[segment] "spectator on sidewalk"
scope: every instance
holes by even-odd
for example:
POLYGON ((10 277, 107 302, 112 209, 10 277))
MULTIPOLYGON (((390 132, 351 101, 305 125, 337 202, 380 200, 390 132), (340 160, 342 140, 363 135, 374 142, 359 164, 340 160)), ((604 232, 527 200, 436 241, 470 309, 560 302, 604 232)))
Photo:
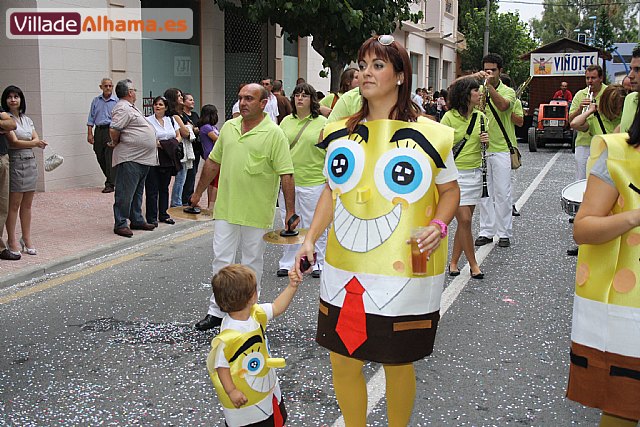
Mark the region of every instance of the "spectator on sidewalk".
MULTIPOLYGON (((15 130, 17 126, 15 122, 3 108, 0 108, 0 230, 4 229, 5 224, 8 212, 9 200, 9 188, 10 172, 8 146, 6 135, 9 131, 15 130)), ((13 254, 9 250, 0 236, 0 259, 9 260, 19 260, 21 256, 13 254)))
POLYGON ((174 118, 168 112, 166 99, 162 95, 153 99, 154 114, 145 118, 153 126, 157 142, 159 165, 150 167, 145 182, 146 222, 157 228, 158 220, 171 225, 176 224, 167 212, 169 205, 169 186, 172 176, 176 176, 176 170, 172 161, 173 153, 167 153, 168 147, 174 147, 181 140, 180 129, 174 118), (163 144, 163 141, 175 139, 176 144, 163 144))
POLYGON ((10 171, 9 194, 9 208, 6 220, 7 242, 7 247, 12 255, 20 257, 20 251, 32 255, 38 254, 31 239, 31 215, 33 198, 35 193, 38 174, 38 170, 35 155, 33 148, 44 149, 48 144, 38 136, 32 120, 26 114, 26 102, 25 97, 21 89, 15 86, 9 86, 3 91, 1 103, 2 108, 8 111, 16 124, 16 129, 7 134, 9 146, 10 171), (19 215, 22 235, 18 242, 14 233, 19 215))
POLYGON ((194 190, 195 180, 198 170, 200 158, 202 155, 202 148, 199 137, 199 126, 198 128, 199 116, 195 110, 195 101, 193 95, 189 93, 183 95, 184 104, 182 118, 186 126, 191 125, 195 139, 192 143, 195 158, 192 161, 192 167, 187 170, 185 181, 182 190, 181 205, 189 205, 189 200, 194 190))
POLYGON ((272 121, 277 124, 278 122, 279 110, 276 96, 272 93, 273 87, 273 79, 270 77, 264 77, 261 81, 261 85, 267 90, 269 95, 267 104, 265 108, 264 107, 264 112, 268 114, 272 121))
POLYGON ((102 91, 102 94, 94 98, 91 104, 90 110, 87 122, 87 142, 92 145, 98 162, 105 177, 105 185, 102 191, 104 193, 110 193, 114 191, 115 178, 112 168, 112 148, 107 145, 110 140, 109 129, 112 117, 112 111, 118 100, 118 99, 113 93, 113 84, 110 78, 104 77, 99 86, 102 91), (95 133, 92 131, 95 125, 95 133))
MULTIPOLYGON (((242 88, 239 95, 241 117, 227 121, 222 128, 218 140, 205 164, 191 201, 191 206, 197 206, 203 192, 219 172, 220 182, 214 216, 216 220, 213 241, 213 274, 217 273, 221 268, 234 262, 236 251, 240 246, 242 257, 241 263, 255 270, 259 293, 264 261, 265 242, 262 237, 272 225, 280 182, 284 193, 286 208, 285 224, 295 213, 295 185, 293 177, 293 168, 287 139, 282 131, 267 115, 265 111, 270 93, 264 86, 249 84, 242 88)), ((196 329, 203 331, 220 325, 223 314, 212 295, 207 316, 195 325, 196 329)), ((296 227, 299 219, 292 223, 292 229, 296 227)))
MULTIPOLYGON (((218 122, 218 113, 217 109, 214 105, 208 104, 202 107, 200 120, 199 124, 202 159, 206 161, 210 154, 219 136, 219 130, 216 126, 218 122)), ((213 209, 217 195, 219 177, 219 173, 207 187, 208 205, 207 209, 213 209)))
MULTIPOLYGON (((171 88, 164 91, 164 96, 167 106, 167 116, 172 117, 174 122, 178 125, 180 134, 185 142, 190 141, 190 134, 189 129, 185 124, 182 118, 184 110, 184 98, 181 90, 176 88, 171 88)), ((173 186, 171 193, 171 206, 182 206, 182 193, 183 187, 186 179, 187 169, 184 164, 175 176, 173 186)), ((193 158, 193 150, 189 150, 193 158)), ((186 156, 187 151, 186 146, 184 152, 186 156)), ((186 159, 182 159, 186 162, 186 159)))
POLYGON ((568 83, 564 81, 561 84, 561 88, 555 92, 552 98, 553 99, 562 99, 566 100, 570 104, 572 101, 573 97, 572 93, 568 89, 568 83))
POLYGON ((113 148, 113 164, 116 174, 114 205, 114 233, 124 237, 133 237, 132 229, 150 231, 154 229, 153 225, 146 223, 142 213, 142 204, 144 185, 150 166, 158 166, 158 158, 155 132, 153 127, 145 118, 142 112, 135 106, 137 90, 130 79, 124 79, 117 83, 115 90, 119 100, 112 112, 112 121, 110 127, 111 144, 113 148), (129 228, 127 220, 131 223, 129 228))
POLYGON ((273 88, 272 93, 276 96, 278 107, 279 114, 277 123, 280 124, 285 117, 292 113, 292 106, 290 101, 285 97, 284 93, 281 80, 275 80, 273 84, 273 88))

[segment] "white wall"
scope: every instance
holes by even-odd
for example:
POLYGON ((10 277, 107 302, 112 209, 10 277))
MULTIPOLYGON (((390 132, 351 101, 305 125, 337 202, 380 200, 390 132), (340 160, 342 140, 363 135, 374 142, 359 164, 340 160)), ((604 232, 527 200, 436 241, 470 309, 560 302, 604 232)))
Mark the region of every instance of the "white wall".
POLYGON ((225 115, 225 50, 224 15, 212 1, 200 2, 201 8, 201 74, 202 84, 201 93, 202 105, 208 104, 212 104, 216 106, 218 110, 218 116, 220 120, 218 128, 224 123, 225 115))

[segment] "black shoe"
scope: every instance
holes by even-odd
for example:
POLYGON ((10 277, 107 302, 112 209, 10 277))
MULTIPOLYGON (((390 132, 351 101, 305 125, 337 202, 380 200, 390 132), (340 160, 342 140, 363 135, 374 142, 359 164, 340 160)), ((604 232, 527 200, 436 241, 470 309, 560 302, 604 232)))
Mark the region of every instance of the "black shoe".
POLYGON ((8 249, 5 249, 0 252, 0 259, 7 260, 13 260, 11 261, 20 260, 21 256, 20 252, 14 252, 8 249))
POLYGON ((493 242, 493 239, 488 237, 483 236, 479 236, 475 241, 475 246, 483 246, 485 245, 493 242))
POLYGON ((107 185, 103 188, 102 193, 110 193, 114 192, 114 186, 107 185))
POLYGON ((204 318, 195 324, 195 329, 201 331, 205 331, 213 328, 220 325, 223 319, 209 314, 207 314, 204 318))
POLYGON ((282 268, 278 270, 277 271, 277 277, 287 277, 288 275, 288 270, 283 268, 282 268))
POLYGON ((459 270, 452 270, 450 266, 448 268, 449 272, 449 276, 453 276, 453 277, 461 275, 459 270))
POLYGON ((570 217, 572 218, 569 218, 569 223, 573 224, 574 222, 574 217, 570 217))
POLYGON ((501 247, 505 248, 510 246, 510 242, 509 238, 499 238, 498 246, 501 247))
POLYGON ((512 216, 520 217, 518 216, 520 216, 520 212, 516 209, 515 205, 512 205, 512 216))
POLYGON ((474 279, 484 279, 484 274, 482 272, 475 274, 471 274, 471 278, 474 279))
POLYGON ((566 252, 568 256, 577 256, 578 254, 578 247, 575 247, 575 248, 567 250, 566 252))
POLYGON ((311 277, 314 278, 320 278, 321 274, 321 270, 313 270, 311 274, 311 277))

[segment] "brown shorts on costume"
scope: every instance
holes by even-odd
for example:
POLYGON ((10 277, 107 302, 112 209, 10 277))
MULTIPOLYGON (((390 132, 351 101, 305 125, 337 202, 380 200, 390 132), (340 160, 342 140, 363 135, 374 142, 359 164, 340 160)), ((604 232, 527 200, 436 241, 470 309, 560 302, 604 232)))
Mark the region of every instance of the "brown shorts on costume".
POLYGON ((370 314, 366 314, 367 340, 350 355, 335 329, 340 312, 340 308, 320 300, 316 341, 322 346, 333 352, 358 359, 389 364, 411 363, 432 354, 439 315, 439 311, 427 314, 390 317, 370 314))
POLYGON ((636 420, 640 419, 640 359, 602 351, 572 342, 571 347, 571 359, 569 381, 567 393, 568 398, 587 406, 601 409, 605 412, 621 417, 636 420))

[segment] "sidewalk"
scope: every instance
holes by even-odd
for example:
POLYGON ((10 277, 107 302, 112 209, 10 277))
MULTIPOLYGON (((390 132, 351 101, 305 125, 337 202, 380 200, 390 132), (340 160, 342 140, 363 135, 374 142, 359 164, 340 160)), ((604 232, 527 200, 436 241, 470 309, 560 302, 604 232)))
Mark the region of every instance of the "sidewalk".
MULTIPOLYGON (((142 231, 134 230, 134 238, 121 237, 113 233, 113 209, 114 193, 103 194, 100 187, 94 187, 35 193, 32 211, 32 241, 39 254, 32 256, 23 253, 21 260, 16 261, 0 260, 0 289, 44 274, 62 269, 79 262, 108 254, 145 241, 200 224, 200 222, 175 218, 176 225, 161 224, 153 231, 142 231)), ((16 228, 17 237, 21 236, 19 222, 16 228)), ((206 206, 206 191, 200 204, 206 206)), ((6 243, 6 231, 3 230, 3 237, 6 243)))

